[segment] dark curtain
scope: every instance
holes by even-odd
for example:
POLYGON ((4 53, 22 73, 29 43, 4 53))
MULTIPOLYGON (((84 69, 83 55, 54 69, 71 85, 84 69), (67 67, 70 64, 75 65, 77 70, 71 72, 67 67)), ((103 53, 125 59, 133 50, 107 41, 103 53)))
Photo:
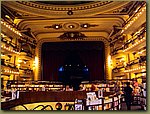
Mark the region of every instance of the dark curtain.
POLYGON ((103 80, 105 79, 104 74, 104 58, 103 51, 99 51, 97 50, 95 51, 84 51, 80 52, 80 57, 81 57, 84 64, 86 64, 89 69, 90 80, 103 80))
MULTIPOLYGON (((67 51, 63 50, 64 51, 60 50, 61 51, 57 50, 57 51, 55 50, 51 51, 53 50, 49 49, 50 47, 46 46, 48 47, 42 47, 42 63, 41 70, 42 80, 50 81, 55 80, 53 81, 58 81, 58 71, 60 67, 64 65, 65 58, 66 58, 67 51)), ((77 52, 81 59, 84 64, 88 66, 90 76, 90 80, 103 80, 105 79, 104 72, 104 62, 105 58, 104 53, 104 45, 103 45, 101 50, 81 50, 77 52)))
POLYGON ((43 51, 42 56, 43 54, 42 60, 43 64, 42 65, 43 67, 42 72, 43 70, 42 75, 42 79, 46 81, 52 80, 57 81, 58 79, 58 71, 59 69, 63 64, 65 56, 65 53, 64 52, 54 51, 50 51, 46 50, 48 51, 43 51))

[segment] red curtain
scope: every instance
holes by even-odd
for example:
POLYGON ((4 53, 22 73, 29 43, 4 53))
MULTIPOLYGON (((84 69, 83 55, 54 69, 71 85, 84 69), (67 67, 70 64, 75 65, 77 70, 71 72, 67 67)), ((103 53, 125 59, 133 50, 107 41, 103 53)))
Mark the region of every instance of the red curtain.
POLYGON ((103 51, 96 51, 92 50, 94 51, 86 51, 80 52, 80 57, 81 57, 84 64, 86 64, 89 70, 90 78, 90 80, 103 80, 105 79, 104 74, 104 56, 103 51))
POLYGON ((58 79, 58 71, 59 69, 63 64, 65 56, 65 53, 60 51, 61 52, 57 51, 46 51, 43 53, 42 62, 43 60, 42 65, 43 66, 42 73, 42 79, 47 81, 52 80, 53 80, 57 81, 58 79))
MULTIPOLYGON (((42 61, 41 72, 42 80, 50 81, 52 80, 57 81, 58 79, 58 71, 60 67, 64 65, 64 61, 66 57, 67 51, 57 50, 57 51, 55 50, 53 51, 48 48, 50 47, 45 47, 47 48, 42 49, 42 61)), ((105 56, 103 55, 105 54, 104 49, 104 45, 103 48, 100 50, 87 50, 83 51, 83 50, 78 51, 78 54, 83 62, 88 67, 90 76, 90 80, 104 80, 105 78, 104 60, 105 56)))

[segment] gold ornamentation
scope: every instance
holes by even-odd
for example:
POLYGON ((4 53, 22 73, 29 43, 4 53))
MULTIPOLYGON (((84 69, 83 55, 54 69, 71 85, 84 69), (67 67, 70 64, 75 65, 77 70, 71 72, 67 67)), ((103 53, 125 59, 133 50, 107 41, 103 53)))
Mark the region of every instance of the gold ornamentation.
MULTIPOLYGON (((83 40, 81 39, 74 40, 77 41, 102 41, 104 43, 105 49, 105 67, 106 71, 105 69, 105 74, 104 74, 106 77, 107 80, 109 78, 108 69, 108 61, 107 63, 108 59, 108 52, 109 54, 108 49, 109 43, 107 39, 103 37, 89 37, 83 40)), ((38 67, 37 72, 38 70, 37 74, 38 72, 37 77, 38 75, 38 80, 41 80, 42 76, 41 78, 41 54, 42 44, 46 42, 62 42, 62 41, 62 40, 58 39, 54 41, 54 39, 45 39, 47 38, 43 39, 45 38, 41 39, 38 43, 36 51, 37 51, 37 57, 39 58, 38 61, 38 67)), ((63 42, 64 42, 71 41, 66 39, 64 40, 63 41, 63 42)))

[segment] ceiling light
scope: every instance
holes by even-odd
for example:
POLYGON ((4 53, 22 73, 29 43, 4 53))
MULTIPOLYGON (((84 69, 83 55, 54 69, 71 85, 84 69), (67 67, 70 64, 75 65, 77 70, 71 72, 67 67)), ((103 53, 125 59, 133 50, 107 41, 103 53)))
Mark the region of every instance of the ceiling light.
POLYGON ((57 25, 54 27, 57 29, 60 27, 57 25))
POLYGON ((73 27, 74 29, 74 25, 69 25, 68 27, 72 29, 73 27))
POLYGON ((86 24, 84 24, 83 27, 86 28, 89 26, 86 24))

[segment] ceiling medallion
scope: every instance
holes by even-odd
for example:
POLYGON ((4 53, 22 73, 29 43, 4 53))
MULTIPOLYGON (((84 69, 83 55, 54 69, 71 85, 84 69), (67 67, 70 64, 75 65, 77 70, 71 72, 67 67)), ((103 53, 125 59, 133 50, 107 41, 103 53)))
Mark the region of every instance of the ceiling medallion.
POLYGON ((65 32, 65 33, 59 36, 58 38, 59 38, 63 40, 67 39, 71 40, 82 39, 86 37, 83 33, 77 32, 65 32))
POLYGON ((63 24, 63 28, 67 30, 73 29, 74 30, 79 29, 80 26, 79 23, 73 22, 68 22, 63 24))
POLYGON ((73 11, 71 10, 70 10, 66 13, 69 15, 73 15, 73 11))
POLYGON ((74 27, 76 26, 72 25, 67 26, 71 29, 76 28, 74 27))

